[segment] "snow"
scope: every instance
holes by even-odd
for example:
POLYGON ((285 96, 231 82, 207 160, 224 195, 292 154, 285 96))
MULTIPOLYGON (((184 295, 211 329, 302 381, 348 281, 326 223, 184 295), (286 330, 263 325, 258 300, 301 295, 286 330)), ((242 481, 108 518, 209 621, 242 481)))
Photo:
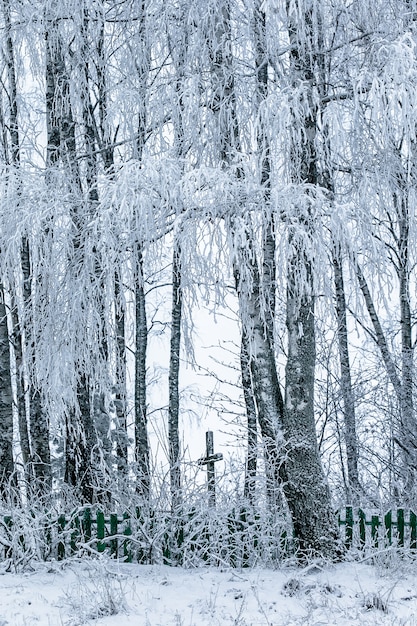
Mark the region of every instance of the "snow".
POLYGON ((213 568, 188 569, 118 563, 108 559, 71 561, 37 564, 29 573, 0 572, 0 626, 77 626, 83 624, 102 626, 202 626, 232 625, 236 626, 357 625, 413 626, 417 624, 417 562, 390 555, 373 558, 374 563, 354 561, 331 565, 312 564, 304 569, 288 566, 276 570, 257 568, 246 570, 224 570, 213 568))

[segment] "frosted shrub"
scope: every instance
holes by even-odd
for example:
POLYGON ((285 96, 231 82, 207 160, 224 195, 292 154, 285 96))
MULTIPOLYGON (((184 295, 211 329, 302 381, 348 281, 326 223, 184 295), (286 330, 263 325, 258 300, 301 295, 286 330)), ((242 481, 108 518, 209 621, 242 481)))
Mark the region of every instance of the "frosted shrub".
POLYGON ((68 589, 64 600, 69 608, 72 618, 65 624, 69 626, 77 626, 102 617, 116 615, 126 610, 127 606, 124 582, 118 575, 109 571, 106 566, 106 560, 88 565, 85 573, 78 575, 76 583, 68 589))

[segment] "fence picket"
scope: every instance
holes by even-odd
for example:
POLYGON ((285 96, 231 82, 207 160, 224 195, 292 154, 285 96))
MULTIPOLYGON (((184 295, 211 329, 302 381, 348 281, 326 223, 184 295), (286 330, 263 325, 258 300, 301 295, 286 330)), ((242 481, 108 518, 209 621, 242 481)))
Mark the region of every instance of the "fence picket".
POLYGON ((91 512, 91 508, 87 508, 84 510, 81 527, 82 525, 83 538, 83 542, 87 543, 91 540, 92 536, 92 529, 91 512))
POLYGON ((410 511, 410 525, 411 529, 410 538, 410 547, 413 551, 417 549, 417 518, 416 514, 412 511, 410 511))
POLYGON ((366 516, 363 510, 359 509, 358 513, 359 519, 359 526, 360 544, 362 548, 365 546, 366 540, 366 516))
POLYGON ((380 525, 380 521, 378 516, 376 515, 372 515, 371 522, 371 531, 372 545, 374 548, 378 548, 378 530, 380 525))
POLYGON ((97 531, 97 551, 100 553, 104 552, 106 548, 106 543, 100 540, 105 539, 105 519, 103 511, 97 511, 96 519, 97 531))
MULTIPOLYGON (((114 536, 118 534, 118 515, 114 513, 110 515, 110 536, 116 537, 114 536)), ((109 541, 110 547, 110 555, 117 558, 118 554, 118 538, 114 538, 109 541)))
POLYGON ((71 555, 75 553, 77 549, 77 541, 79 541, 80 535, 80 519, 78 515, 76 515, 71 521, 71 528, 73 529, 71 533, 70 540, 70 547, 71 555))
POLYGON ((344 520, 340 510, 338 516, 338 524, 340 528, 345 527, 344 535, 344 539, 347 549, 354 547, 356 541, 356 547, 364 548, 369 547, 378 548, 381 538, 381 533, 380 528, 384 528, 384 544, 390 546, 394 544, 401 548, 406 547, 415 550, 417 549, 417 516, 411 509, 407 517, 404 509, 400 508, 396 511, 387 511, 383 516, 373 513, 367 518, 367 512, 358 508, 355 519, 353 507, 349 506, 345 508, 345 516, 344 520), (353 532, 355 525, 357 525, 358 533, 353 532), (365 528, 370 527, 370 534, 365 528), (406 531, 407 527, 410 527, 410 532, 406 531))

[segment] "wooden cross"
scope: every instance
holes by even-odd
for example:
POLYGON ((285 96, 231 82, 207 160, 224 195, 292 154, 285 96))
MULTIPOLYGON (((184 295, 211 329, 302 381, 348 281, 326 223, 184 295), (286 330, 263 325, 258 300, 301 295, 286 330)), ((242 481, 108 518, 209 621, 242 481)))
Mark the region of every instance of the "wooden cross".
POLYGON ((209 497, 209 506, 214 507, 216 502, 215 483, 215 462, 223 459, 223 453, 218 453, 214 454, 213 431, 206 431, 206 456, 199 459, 198 464, 201 465, 207 465, 207 481, 209 497))

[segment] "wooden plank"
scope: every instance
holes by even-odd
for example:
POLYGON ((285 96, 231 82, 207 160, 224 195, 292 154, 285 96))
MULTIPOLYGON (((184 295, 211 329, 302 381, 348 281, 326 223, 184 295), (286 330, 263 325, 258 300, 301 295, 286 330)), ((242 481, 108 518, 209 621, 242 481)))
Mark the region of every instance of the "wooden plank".
POLYGON ((411 530, 410 535, 410 549, 415 550, 417 549, 417 517, 415 513, 411 510, 410 511, 410 526, 411 530))
POLYGON ((104 552, 106 548, 106 543, 102 541, 105 537, 105 519, 103 511, 97 511, 96 521, 97 527, 97 550, 100 554, 104 552))
POLYGON ((377 515, 372 515, 371 520, 371 533, 372 545, 374 548, 378 548, 378 531, 380 524, 379 516, 377 515))
POLYGON ((118 518, 117 514, 113 513, 110 516, 110 536, 114 538, 110 538, 110 555, 117 558, 118 554, 118 539, 115 537, 118 533, 118 518))
POLYGON ((398 540, 398 546, 400 547, 404 547, 405 525, 404 513, 404 509, 398 509, 397 512, 397 518, 398 540))
POLYGON ((215 469, 215 462, 223 459, 223 455, 220 453, 214 453, 214 448, 213 431, 206 431, 206 456, 202 458, 198 461, 198 465, 207 465, 207 483, 209 498, 209 506, 215 507, 216 501, 215 469))
POLYGON ((91 508, 86 508, 83 513, 82 524, 83 542, 87 543, 91 540, 92 534, 91 508))
POLYGON ((358 510, 359 526, 360 545, 362 549, 363 548, 365 547, 366 539, 366 517, 365 512, 361 509, 358 510))
POLYGON ((404 509, 398 509, 397 512, 397 518, 398 540, 398 546, 401 548, 405 547, 404 546, 404 529, 405 525, 404 514, 404 509))
POLYGON ((77 549, 77 542, 79 541, 80 535, 80 519, 78 515, 77 515, 72 519, 71 523, 71 527, 74 529, 71 533, 70 544, 71 555, 75 553, 77 549))

